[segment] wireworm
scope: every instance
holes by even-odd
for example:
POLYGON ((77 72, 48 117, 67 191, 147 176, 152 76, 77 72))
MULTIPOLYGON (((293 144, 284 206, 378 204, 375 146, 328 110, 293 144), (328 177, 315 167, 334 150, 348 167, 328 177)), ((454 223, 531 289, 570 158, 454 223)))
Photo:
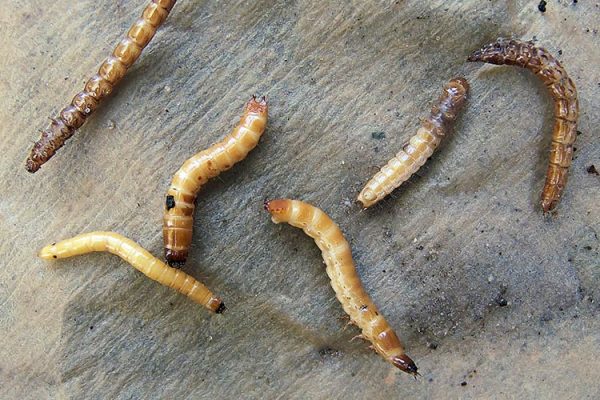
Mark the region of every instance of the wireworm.
POLYGON ((489 44, 474 52, 468 57, 468 61, 473 62, 479 61, 499 65, 512 65, 522 67, 531 71, 540 78, 547 87, 554 101, 554 125, 553 129, 549 163, 544 186, 541 196, 541 206, 544 213, 554 210, 558 203, 566 185, 573 154, 573 147, 577 134, 577 121, 579 113, 579 108, 576 86, 560 62, 556 59, 545 49, 537 46, 532 42, 525 42, 500 38, 496 42, 489 44))
POLYGON ((112 53, 101 65, 96 75, 90 78, 85 85, 84 90, 75 95, 70 104, 61 111, 58 116, 51 118, 51 123, 46 129, 42 131, 40 139, 35 143, 26 162, 27 171, 34 173, 55 154, 74 133, 77 129, 83 125, 91 113, 96 110, 100 102, 111 93, 114 87, 124 76, 129 68, 137 59, 153 37, 157 29, 166 19, 176 0, 153 0, 143 11, 142 16, 133 24, 127 33, 127 37, 121 40, 112 53))
POLYGON ((465 102, 469 88, 468 82, 463 78, 458 77, 453 79, 443 87, 442 94, 432 107, 429 117, 422 121, 422 125, 417 132, 402 149, 377 173, 367 183, 360 193, 358 199, 365 208, 372 206, 381 200, 407 180, 422 166, 433 153, 443 138, 447 135, 460 110, 465 102))
POLYGON ((265 208, 271 215, 274 223, 286 222, 291 225, 302 229, 309 236, 314 239, 322 254, 326 267, 326 271, 331 281, 332 287, 345 312, 350 316, 350 320, 362 330, 360 337, 370 341, 373 349, 389 362, 403 371, 416 376, 417 372, 417 367, 411 358, 405 354, 404 348, 396 334, 374 304, 364 289, 355 268, 350 247, 339 228, 331 218, 318 208, 297 200, 279 199, 265 202, 265 208))
POLYGON ((266 98, 257 99, 254 95, 246 105, 242 116, 239 122, 232 132, 221 141, 189 158, 174 175, 166 196, 163 220, 163 235, 165 251, 165 257, 170 265, 180 266, 185 263, 192 240, 193 220, 196 197, 201 187, 210 179, 231 168, 235 164, 244 159, 247 155, 258 143, 267 123, 268 109, 266 98))
POLYGON ((71 257, 88 253, 104 251, 117 255, 150 278, 166 286, 170 287, 187 296, 194 301, 202 305, 212 312, 221 313, 225 310, 225 306, 221 299, 216 296, 204 285, 192 277, 177 269, 170 267, 150 254, 149 252, 133 241, 119 234, 112 232, 101 232, 97 231, 78 235, 72 238, 48 245, 40 250, 39 257, 47 260, 71 257))

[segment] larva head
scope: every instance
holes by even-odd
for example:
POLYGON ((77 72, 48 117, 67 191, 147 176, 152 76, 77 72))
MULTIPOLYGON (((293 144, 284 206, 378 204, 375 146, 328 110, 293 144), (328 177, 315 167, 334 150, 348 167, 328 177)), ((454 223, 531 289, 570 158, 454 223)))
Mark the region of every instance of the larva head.
POLYGON ((416 377, 418 375, 418 368, 411 358, 405 354, 394 356, 390 358, 391 363, 398 368, 403 371, 416 377))
POLYGON ((455 91, 457 96, 464 98, 466 97, 469 91, 470 87, 469 83, 468 82, 465 78, 461 77, 454 77, 447 85, 447 87, 455 91))
POLYGON ((552 212, 557 205, 560 199, 556 198, 542 198, 541 202, 541 206, 544 214, 552 212))
POLYGON ((289 212, 291 204, 291 200, 285 199, 278 199, 274 200, 265 200, 264 205, 265 210, 269 212, 272 216, 273 222, 277 223, 287 221, 287 216, 289 212))
POLYGON ((491 43, 484 46, 480 49, 473 52, 467 59, 467 61, 472 62, 485 62, 493 64, 501 65, 505 64, 505 51, 507 44, 508 46, 509 41, 505 39, 500 38, 495 42, 491 43))
POLYGON ((44 247, 39 251, 38 256, 39 257, 46 260, 56 259, 60 257, 61 255, 60 249, 56 246, 56 242, 51 244, 44 247))

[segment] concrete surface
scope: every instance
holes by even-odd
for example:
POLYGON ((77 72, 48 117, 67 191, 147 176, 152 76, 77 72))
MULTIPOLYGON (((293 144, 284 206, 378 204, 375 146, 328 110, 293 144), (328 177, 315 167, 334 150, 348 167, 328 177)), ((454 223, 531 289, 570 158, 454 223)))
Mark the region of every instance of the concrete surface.
POLYGON ((548 1, 546 14, 538 11, 537 1, 462 1, 248 2, 181 0, 140 60, 112 96, 57 156, 33 176, 22 165, 39 128, 77 92, 144 7, 146 1, 4 1, 0 10, 0 134, 0 181, 5 190, 0 202, 0 398, 136 399, 159 398, 330 399, 441 398, 600 399, 599 270, 600 178, 585 171, 592 164, 599 168, 600 2, 548 1), (239 117, 243 104, 253 92, 270 97, 270 126, 258 148, 242 163, 209 184, 201 194, 197 208, 194 246, 186 269, 224 297, 230 310, 219 317, 148 279, 110 254, 95 254, 49 264, 35 258, 44 244, 90 230, 114 230, 134 239, 158 256, 162 251, 161 223, 163 196, 172 175, 188 156, 225 136, 239 117), (314 243, 295 228, 273 225, 261 207, 264 197, 299 197, 321 207, 338 222, 350 241, 366 288, 403 339, 424 376, 417 382, 381 360, 362 344, 348 341, 358 330, 344 327, 343 311, 335 299, 314 243), (577 84, 581 102, 580 133, 568 186, 557 216, 543 218, 537 205, 546 167, 552 124, 552 103, 541 82, 526 70, 464 63, 468 54, 489 40, 510 36, 536 40, 559 57, 577 84), (352 203, 364 182, 412 135, 445 81, 461 73, 471 81, 472 95, 452 137, 412 181, 377 208, 362 213, 352 203))

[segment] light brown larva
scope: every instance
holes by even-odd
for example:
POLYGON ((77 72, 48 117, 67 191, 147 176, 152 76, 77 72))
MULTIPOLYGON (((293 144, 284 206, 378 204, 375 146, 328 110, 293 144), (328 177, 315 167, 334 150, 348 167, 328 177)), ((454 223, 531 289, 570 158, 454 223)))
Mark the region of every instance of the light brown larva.
POLYGON ((552 211, 557 205, 566 185, 573 154, 573 147, 577 134, 577 122, 579 109, 576 86, 560 62, 553 57, 546 49, 537 46, 532 42, 524 42, 516 40, 499 39, 495 42, 487 45, 471 54, 467 60, 472 62, 479 61, 500 65, 514 65, 528 69, 537 75, 547 87, 555 103, 554 112, 554 126, 550 154, 550 158, 544 186, 541 197, 541 207, 545 213, 552 211))
POLYGON ((123 77, 153 37, 157 29, 166 19, 176 0, 153 0, 143 12, 141 17, 131 26, 126 37, 117 45, 112 54, 101 65, 97 74, 88 80, 83 91, 79 92, 72 100, 70 105, 63 109, 56 117, 51 119, 51 123, 42 133, 41 137, 34 145, 26 162, 27 171, 34 173, 53 156, 86 120, 91 113, 95 111, 101 101, 112 92, 113 88, 123 77))
POLYGON ((201 187, 210 179, 229 169, 238 162, 244 159, 247 155, 258 143, 267 123, 268 111, 266 98, 257 99, 254 95, 247 104, 238 125, 220 142, 194 155, 186 161, 174 176, 166 196, 163 220, 163 235, 165 250, 165 256, 169 265, 180 266, 185 263, 192 240, 193 219, 197 194, 201 187))
POLYGON ((395 333, 381 314, 364 289, 355 268, 350 247, 338 226, 320 209, 301 201, 285 199, 278 199, 265 202, 265 208, 272 216, 273 222, 277 223, 286 222, 291 225, 302 229, 309 236, 313 238, 322 252, 323 258, 326 264, 326 271, 331 281, 332 286, 344 310, 362 331, 361 337, 371 342, 373 349, 389 362, 403 371, 413 375, 417 375, 417 367, 411 358, 405 354, 403 346, 395 333))
POLYGON ((202 305, 212 312, 221 313, 226 309, 224 303, 199 281, 177 269, 170 267, 152 255, 146 250, 133 241, 113 232, 90 232, 46 246, 39 253, 39 257, 48 260, 71 257, 88 253, 104 251, 117 255, 150 278, 166 286, 170 287, 187 296, 194 301, 202 305))
POLYGON ((464 78, 454 78, 444 86, 442 94, 434 105, 428 118, 422 121, 422 125, 417 132, 396 156, 391 159, 384 167, 369 180, 358 196, 358 200, 366 208, 376 204, 404 182, 408 180, 427 160, 438 146, 444 136, 448 135, 452 123, 465 102, 470 87, 464 78))

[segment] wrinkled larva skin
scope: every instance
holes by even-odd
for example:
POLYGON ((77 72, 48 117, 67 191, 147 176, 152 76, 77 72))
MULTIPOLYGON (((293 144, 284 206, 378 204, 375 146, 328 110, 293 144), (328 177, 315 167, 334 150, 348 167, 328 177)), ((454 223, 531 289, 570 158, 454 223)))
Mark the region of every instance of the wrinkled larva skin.
POLYGON ((41 137, 34 145, 26 162, 27 171, 34 173, 60 149, 64 144, 97 108, 100 102, 111 93, 114 87, 124 76, 129 68, 137 59, 153 37, 157 29, 166 19, 176 0, 153 0, 145 9, 142 15, 131 27, 126 36, 115 48, 111 56, 106 59, 100 67, 97 74, 90 78, 82 91, 75 95, 70 104, 60 112, 58 116, 51 118, 51 123, 42 133, 41 137))
POLYGON ((131 240, 113 232, 90 232, 46 246, 39 253, 40 258, 48 260, 71 257, 92 252, 108 252, 117 255, 150 278, 164 285, 172 288, 185 295, 197 303, 201 304, 209 310, 221 314, 225 309, 224 303, 205 286, 197 280, 181 271, 168 266, 131 240))
POLYGON ((470 87, 464 78, 454 78, 444 86, 441 96, 432 107, 430 115, 422 121, 422 125, 417 132, 402 149, 377 173, 367 183, 358 196, 358 200, 367 209, 381 200, 407 180, 423 165, 436 149, 444 136, 448 135, 452 125, 465 102, 470 87))
POLYGON ((573 154, 573 147, 577 134, 577 121, 579 113, 579 107, 576 86, 562 65, 544 48, 536 47, 533 42, 524 42, 516 40, 499 39, 495 42, 487 45, 471 54, 467 61, 480 61, 500 65, 514 65, 528 69, 538 76, 547 87, 555 103, 554 112, 554 126, 553 130, 549 164, 541 197, 541 206, 544 213, 554 210, 558 203, 566 185, 573 154))
POLYGON ((256 147, 265 129, 268 116, 268 106, 265 98, 258 99, 254 95, 247 104, 239 122, 232 132, 221 141, 189 158, 174 175, 166 197, 163 220, 163 235, 165 251, 165 257, 171 266, 181 266, 185 263, 192 240, 194 211, 196 198, 200 189, 209 179, 217 176, 245 158, 252 149, 256 147))
POLYGON ((344 310, 349 316, 352 322, 358 326, 362 331, 361 337, 371 342, 373 349, 389 362, 403 371, 413 375, 417 375, 417 367, 410 357, 405 354, 403 346, 395 333, 365 291, 355 268, 350 247, 339 228, 321 209, 300 201, 287 199, 278 199, 265 202, 265 208, 272 216, 273 222, 278 223, 284 222, 301 229, 314 240, 321 251, 332 286, 344 310))

